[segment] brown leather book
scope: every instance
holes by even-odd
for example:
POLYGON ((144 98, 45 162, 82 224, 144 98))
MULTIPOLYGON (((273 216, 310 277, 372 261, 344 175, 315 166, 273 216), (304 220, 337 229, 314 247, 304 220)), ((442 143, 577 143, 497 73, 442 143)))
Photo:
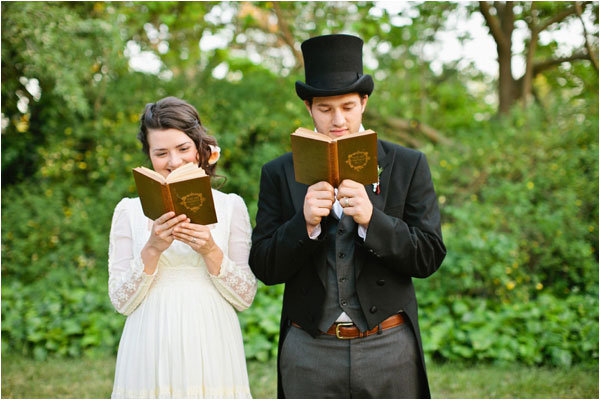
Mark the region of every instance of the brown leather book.
POLYGON ((378 182, 377 161, 377 134, 371 130, 349 134, 333 139, 323 134, 299 127, 291 136, 291 143, 296 182, 310 185, 322 181, 328 181, 333 187, 338 187, 340 182, 347 178, 365 185, 378 182))
POLYGON ((144 213, 149 218, 154 220, 169 211, 174 211, 177 215, 184 214, 190 219, 192 223, 204 225, 216 223, 217 219, 211 189, 210 178, 203 169, 191 162, 171 172, 166 178, 155 171, 144 167, 134 168, 132 171, 144 213))

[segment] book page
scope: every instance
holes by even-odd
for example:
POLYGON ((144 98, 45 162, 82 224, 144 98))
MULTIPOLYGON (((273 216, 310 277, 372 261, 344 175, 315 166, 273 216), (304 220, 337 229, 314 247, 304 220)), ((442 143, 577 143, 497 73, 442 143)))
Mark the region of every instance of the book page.
POLYGON ((366 131, 351 133, 344 135, 335 139, 332 140, 337 141, 339 141, 356 137, 364 136, 367 135, 374 134, 376 133, 372 130, 366 130, 366 131))
POLYGON ((155 171, 148 168, 141 166, 143 167, 140 167, 134 168, 134 170, 152 179, 157 181, 162 184, 166 183, 165 182, 165 178, 162 175, 155 171))
POLYGON ((311 139, 318 140, 326 142, 330 142, 333 140, 324 134, 306 129, 304 128, 299 128, 294 132, 291 134, 294 136, 305 137, 311 139))
POLYGON ((206 176, 207 175, 203 169, 196 164, 190 162, 183 166, 178 168, 169 174, 166 179, 166 182, 169 183, 177 182, 194 178, 206 176))

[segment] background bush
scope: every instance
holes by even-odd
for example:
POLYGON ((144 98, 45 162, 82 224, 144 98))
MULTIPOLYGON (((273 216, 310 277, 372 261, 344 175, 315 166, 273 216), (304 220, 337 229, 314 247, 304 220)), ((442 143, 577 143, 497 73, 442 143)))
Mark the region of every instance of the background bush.
MULTIPOLYGON (((274 71, 267 61, 258 65, 229 48, 195 54, 201 32, 215 32, 221 25, 203 19, 217 4, 185 3, 183 13, 172 3, 113 4, 102 3, 2 4, 2 350, 43 359, 51 354, 78 357, 116 351, 125 318, 114 311, 107 295, 107 259, 108 235, 113 208, 123 196, 136 197, 130 168, 148 164, 135 138, 138 118, 145 104, 168 95, 182 97, 198 108, 202 121, 224 150, 217 170, 227 178, 222 191, 239 193, 245 200, 254 224, 261 166, 289 149, 288 134, 299 126, 311 126, 311 120, 293 90, 295 80, 303 79, 302 70, 274 71), (170 77, 132 71, 122 50, 133 39, 154 50, 146 25, 170 27, 169 52, 160 54, 170 77), (25 89, 25 83, 36 78, 42 94, 37 98, 25 89), (224 61, 229 68, 225 79, 216 79, 211 72, 224 61), (189 58, 172 58, 186 50, 189 58), (17 106, 27 98, 26 110, 17 106)), ((347 21, 367 40, 388 40, 402 56, 383 53, 375 55, 387 77, 376 80, 376 90, 370 100, 364 126, 375 128, 382 138, 408 145, 386 121, 402 118, 429 124, 448 140, 443 143, 427 140, 415 129, 411 134, 428 158, 441 207, 444 239, 449 252, 441 269, 429 279, 416 281, 426 357, 439 360, 489 361, 561 366, 598 362, 598 74, 587 62, 549 72, 535 82, 540 95, 535 105, 514 108, 510 115, 495 117, 495 105, 484 99, 495 89, 479 72, 445 66, 442 75, 433 75, 426 62, 408 50, 421 36, 450 11, 447 4, 417 6, 427 20, 387 33, 380 30, 388 15, 378 19, 369 13, 371 3, 339 4, 331 6, 340 21, 347 21), (484 91, 467 90, 468 81, 486 86, 484 91), (363 15, 359 23, 343 13, 363 15)), ((283 286, 260 286, 252 307, 239 315, 248 357, 263 361, 276 356, 283 286)), ((257 19, 246 15, 238 28, 250 35, 257 19)), ((299 4, 294 16, 302 16, 299 4)))

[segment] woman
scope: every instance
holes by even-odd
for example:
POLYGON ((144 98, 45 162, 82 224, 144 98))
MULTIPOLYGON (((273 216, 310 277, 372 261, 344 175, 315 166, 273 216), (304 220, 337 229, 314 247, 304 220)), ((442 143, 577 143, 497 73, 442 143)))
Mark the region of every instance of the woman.
MULTIPOLYGON (((116 309, 127 316, 118 352, 112 398, 212 397, 241 398, 251 397, 249 388, 240 326, 234 308, 241 311, 250 306, 256 292, 256 280, 248 265, 251 229, 247 209, 241 197, 212 190, 219 223, 209 226, 192 224, 186 216, 167 213, 153 221, 144 216, 139 198, 123 198, 116 207, 112 220, 109 254, 109 295, 116 309)), ((155 170, 165 177, 172 171, 189 162, 198 163, 209 175, 214 176, 219 150, 215 139, 207 135, 194 108, 183 100, 169 96, 153 104, 148 104, 140 119, 139 139, 155 170)))

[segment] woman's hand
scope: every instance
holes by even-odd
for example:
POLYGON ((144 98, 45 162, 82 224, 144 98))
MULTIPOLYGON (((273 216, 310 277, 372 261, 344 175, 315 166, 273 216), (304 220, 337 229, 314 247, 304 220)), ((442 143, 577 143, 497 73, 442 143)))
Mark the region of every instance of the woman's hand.
POLYGON ((162 253, 169 247, 175 238, 174 231, 175 227, 180 224, 190 220, 183 214, 176 217, 174 212, 168 212, 154 221, 150 237, 146 245, 150 247, 157 252, 162 253))
POLYGON ((153 222, 151 233, 149 238, 141 253, 142 260, 144 264, 144 271, 148 274, 153 274, 156 269, 160 255, 169 247, 175 238, 172 231, 180 224, 190 220, 184 215, 175 216, 175 212, 167 212, 153 222))
POLYGON ((188 222, 184 222, 176 226, 173 230, 173 236, 177 239, 187 244, 198 253, 202 255, 207 265, 208 271, 213 275, 218 275, 220 271, 220 267, 223 259, 223 254, 221 250, 215 242, 212 236, 210 226, 194 224, 188 222))

